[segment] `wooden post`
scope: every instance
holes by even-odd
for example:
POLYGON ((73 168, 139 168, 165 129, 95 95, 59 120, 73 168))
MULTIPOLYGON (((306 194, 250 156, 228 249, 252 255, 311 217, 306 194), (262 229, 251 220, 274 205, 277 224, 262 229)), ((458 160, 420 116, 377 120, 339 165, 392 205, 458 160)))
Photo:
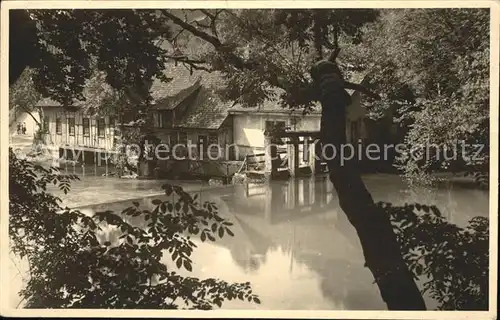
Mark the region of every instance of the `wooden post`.
POLYGON ((82 175, 84 178, 85 174, 85 150, 83 150, 82 153, 82 175))
POLYGON ((105 152, 105 176, 107 179, 108 175, 108 154, 106 150, 105 152))
POLYGON ((64 157, 65 167, 65 171, 66 175, 68 173, 67 162, 68 161, 67 156, 67 150, 68 149, 64 148, 64 157))
POLYGON ((288 167, 290 172, 290 176, 293 177, 297 176, 298 172, 299 164, 299 154, 298 149, 299 151, 298 142, 298 138, 294 137, 290 137, 290 142, 287 146, 288 162, 288 167))
POLYGON ((316 146, 317 142, 313 142, 309 144, 308 145, 308 154, 309 158, 308 162, 311 172, 312 175, 316 174, 319 168, 317 167, 318 163, 316 160, 316 146))
POLYGON ((97 176, 97 154, 95 148, 94 151, 94 175, 97 176))
POLYGON ((321 145, 320 141, 316 141, 314 144, 314 153, 317 155, 318 159, 315 158, 315 171, 318 173, 322 173, 323 171, 322 163, 323 155, 322 145, 321 145))
POLYGON ((264 134, 264 148, 265 156, 264 154, 265 168, 264 170, 265 174, 266 180, 270 180, 272 176, 273 172, 273 163, 272 158, 273 160, 272 149, 272 137, 271 135, 267 130, 264 134))

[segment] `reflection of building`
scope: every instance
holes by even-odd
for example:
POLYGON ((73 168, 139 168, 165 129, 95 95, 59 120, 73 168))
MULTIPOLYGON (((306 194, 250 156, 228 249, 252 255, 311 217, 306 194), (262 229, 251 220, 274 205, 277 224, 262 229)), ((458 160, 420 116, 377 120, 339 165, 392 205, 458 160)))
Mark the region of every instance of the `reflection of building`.
MULTIPOLYGON (((229 245, 234 258, 238 259, 240 267, 253 263, 256 254, 271 260, 269 255, 277 254, 282 250, 290 255, 290 261, 285 272, 290 273, 292 278, 297 264, 304 264, 318 276, 323 295, 336 303, 342 302, 348 309, 384 309, 385 305, 379 295, 378 290, 373 283, 373 277, 368 269, 364 267, 364 259, 356 232, 338 206, 335 194, 329 181, 326 176, 292 180, 288 182, 276 181, 266 185, 239 186, 231 196, 221 197, 235 217, 236 224, 242 231, 244 235, 234 239, 235 242, 247 241, 251 244, 229 245), (248 260, 241 262, 244 254, 242 248, 249 246, 254 250, 245 250, 248 260)), ((265 264, 266 260, 262 258, 259 264, 265 264)), ((254 269, 252 273, 259 272, 254 269)))
POLYGON ((287 181, 274 181, 268 184, 257 184, 249 183, 242 185, 235 186, 235 194, 230 199, 225 199, 230 207, 239 213, 260 214, 271 224, 279 223, 294 218, 303 218, 307 216, 321 214, 331 210, 330 202, 332 202, 334 195, 333 188, 327 176, 312 176, 312 177, 287 181))

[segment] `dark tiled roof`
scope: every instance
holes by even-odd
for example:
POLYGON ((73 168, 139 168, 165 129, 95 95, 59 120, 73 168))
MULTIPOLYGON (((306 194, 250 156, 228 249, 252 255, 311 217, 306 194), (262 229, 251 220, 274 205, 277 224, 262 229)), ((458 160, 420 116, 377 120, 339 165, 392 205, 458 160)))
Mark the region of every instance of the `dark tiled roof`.
POLYGON ((196 99, 191 103, 186 112, 175 124, 175 127, 182 128, 218 129, 223 123, 228 116, 228 111, 233 103, 230 102, 222 101, 214 91, 202 86, 196 93, 196 99))
POLYGON ((208 72, 201 70, 195 70, 191 73, 186 67, 180 64, 176 66, 172 64, 165 73, 167 77, 173 79, 169 82, 165 83, 159 80, 155 80, 151 88, 151 93, 158 110, 159 109, 172 109, 189 96, 201 86, 202 86, 210 90, 217 88, 222 84, 222 78, 219 72, 208 72))
POLYGON ((181 93, 189 90, 196 83, 200 76, 198 72, 193 72, 192 75, 187 68, 180 64, 176 65, 173 63, 166 67, 164 75, 168 78, 172 80, 166 83, 160 80, 155 79, 150 89, 151 95, 153 99, 153 103, 158 104, 163 104, 165 99, 171 98, 181 93))

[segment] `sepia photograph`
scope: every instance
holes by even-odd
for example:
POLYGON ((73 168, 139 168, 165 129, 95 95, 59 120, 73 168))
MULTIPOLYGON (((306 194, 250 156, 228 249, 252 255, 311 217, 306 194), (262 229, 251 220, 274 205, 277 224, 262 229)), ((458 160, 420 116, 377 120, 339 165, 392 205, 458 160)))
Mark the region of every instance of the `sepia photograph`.
POLYGON ((84 315, 102 316, 221 317, 296 317, 386 319, 495 319, 497 310, 499 38, 499 4, 493 1, 478 1, 466 6, 444 1, 388 3, 371 1, 277 1, 273 4, 256 1, 148 1, 144 2, 96 1, 4 1, 1 10, 1 233, 1 315, 84 315))

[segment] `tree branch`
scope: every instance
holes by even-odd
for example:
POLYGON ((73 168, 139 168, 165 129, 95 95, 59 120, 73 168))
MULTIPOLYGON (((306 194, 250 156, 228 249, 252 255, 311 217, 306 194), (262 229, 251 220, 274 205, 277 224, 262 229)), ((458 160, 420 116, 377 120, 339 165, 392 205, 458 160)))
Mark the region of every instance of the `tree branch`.
POLYGON ((17 105, 20 107, 28 114, 30 115, 37 124, 38 125, 40 126, 41 125, 39 121, 34 117, 31 110, 30 110, 26 107, 22 105, 17 105))
POLYGON ((244 61, 243 59, 232 52, 230 48, 226 45, 221 42, 219 38, 201 30, 186 22, 171 13, 166 9, 161 10, 163 15, 172 20, 174 23, 190 32, 195 36, 204 40, 212 44, 217 51, 225 56, 232 65, 238 69, 246 69, 251 70, 254 68, 254 64, 249 62, 244 61))
POLYGON ((345 81, 344 84, 344 88, 349 89, 355 90, 365 94, 370 97, 377 100, 381 100, 381 97, 377 94, 371 91, 360 84, 350 83, 352 82, 345 81))
POLYGON ((189 59, 187 56, 183 55, 179 55, 177 56, 166 56, 166 58, 174 60, 174 61, 183 63, 184 65, 188 65, 193 69, 199 70, 203 70, 209 72, 215 71, 211 68, 203 66, 203 64, 207 64, 207 62, 203 60, 199 60, 189 59))

